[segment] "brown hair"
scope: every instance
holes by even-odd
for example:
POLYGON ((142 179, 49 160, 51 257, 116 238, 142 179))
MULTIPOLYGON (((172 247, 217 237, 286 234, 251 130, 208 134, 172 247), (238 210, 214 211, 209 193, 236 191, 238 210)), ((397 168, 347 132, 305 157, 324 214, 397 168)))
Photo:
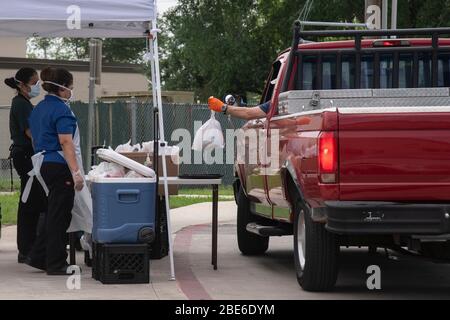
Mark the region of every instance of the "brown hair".
MULTIPOLYGON (((43 82, 48 81, 53 82, 65 87, 68 87, 73 84, 73 76, 68 70, 63 68, 59 68, 47 67, 41 71, 40 77, 43 82)), ((48 83, 43 83, 42 88, 49 93, 58 94, 62 88, 52 84, 48 83)))

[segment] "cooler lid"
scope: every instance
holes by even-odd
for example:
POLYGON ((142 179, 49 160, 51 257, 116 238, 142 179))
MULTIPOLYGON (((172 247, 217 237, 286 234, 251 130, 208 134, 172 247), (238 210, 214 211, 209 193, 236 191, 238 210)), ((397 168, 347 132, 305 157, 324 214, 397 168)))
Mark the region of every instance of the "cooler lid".
POLYGON ((96 177, 92 179, 90 179, 90 182, 95 183, 109 183, 120 184, 147 183, 156 183, 156 178, 104 178, 96 177))
POLYGON ((132 170, 145 177, 152 178, 156 178, 155 171, 139 163, 120 154, 112 150, 108 149, 98 149, 97 152, 98 157, 104 160, 118 164, 128 169, 132 170))

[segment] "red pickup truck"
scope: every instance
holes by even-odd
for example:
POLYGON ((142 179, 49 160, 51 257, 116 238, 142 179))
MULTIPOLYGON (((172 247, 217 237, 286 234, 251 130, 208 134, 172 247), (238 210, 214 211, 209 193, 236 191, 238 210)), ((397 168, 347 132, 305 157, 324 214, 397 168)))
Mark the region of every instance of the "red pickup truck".
POLYGON ((244 132, 257 131, 265 138, 255 144, 246 139, 240 141, 248 154, 268 153, 260 159, 276 156, 279 164, 274 167, 266 161, 249 162, 247 157, 235 165, 236 181, 234 185, 236 201, 238 205, 237 230, 239 250, 246 255, 262 254, 267 250, 270 236, 293 235, 296 273, 300 286, 307 291, 327 291, 334 287, 337 279, 340 246, 365 246, 372 250, 379 247, 406 252, 441 261, 450 261, 450 38, 450 29, 413 29, 393 30, 301 31, 296 25, 292 48, 282 52, 273 64, 261 102, 271 101, 271 108, 267 118, 248 122, 243 128, 244 132), (302 39, 330 39, 330 37, 346 38, 351 40, 313 42, 302 39), (277 150, 271 150, 275 131, 279 141, 277 150))

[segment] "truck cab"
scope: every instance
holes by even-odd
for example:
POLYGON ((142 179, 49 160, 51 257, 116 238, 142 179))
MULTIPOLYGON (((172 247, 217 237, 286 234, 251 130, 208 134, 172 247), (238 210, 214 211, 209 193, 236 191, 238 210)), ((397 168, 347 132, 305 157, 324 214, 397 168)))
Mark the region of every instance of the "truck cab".
POLYGON ((247 155, 237 162, 235 190, 238 207, 238 244, 242 253, 248 255, 261 254, 267 251, 270 236, 294 235, 294 251, 297 280, 306 291, 326 291, 332 289, 337 279, 340 246, 366 246, 372 249, 379 247, 411 252, 432 259, 450 261, 450 74, 450 40, 444 37, 450 35, 450 29, 407 29, 402 30, 350 31, 296 31, 292 48, 281 53, 272 65, 261 102, 271 101, 271 108, 266 118, 250 121, 243 128, 246 136, 240 142, 247 155), (348 38, 340 41, 316 41, 331 37, 348 38))

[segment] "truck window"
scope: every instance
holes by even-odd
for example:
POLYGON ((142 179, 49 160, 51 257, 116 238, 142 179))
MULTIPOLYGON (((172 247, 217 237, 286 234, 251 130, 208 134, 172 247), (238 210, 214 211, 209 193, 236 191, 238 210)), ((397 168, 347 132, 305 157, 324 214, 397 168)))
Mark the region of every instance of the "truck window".
POLYGON ((413 86, 413 56, 410 54, 401 54, 399 60, 399 88, 412 88, 413 86))
POLYGON ((261 104, 271 100, 278 78, 281 66, 281 61, 277 61, 273 64, 272 69, 269 78, 268 82, 266 83, 266 87, 263 94, 263 99, 259 102, 261 102, 261 104))
POLYGON ((344 55, 342 56, 341 69, 341 88, 344 89, 351 89, 355 87, 355 57, 351 55, 344 55))
POLYGON ((315 56, 305 56, 303 57, 302 66, 302 71, 301 75, 302 83, 302 89, 305 90, 317 90, 316 83, 317 61, 317 57, 315 56))
POLYGON ((336 89, 336 56, 332 55, 327 55, 322 58, 322 89, 325 90, 336 89))
POLYGON ((447 54, 440 54, 438 57, 438 87, 449 87, 450 85, 450 53, 445 53, 447 54))
MULTIPOLYGON (((432 74, 432 54, 428 52, 406 53, 389 51, 377 54, 371 53, 363 53, 361 57, 359 88, 364 89, 379 88, 383 89, 396 88, 433 87, 432 74)), ((303 90, 355 89, 356 69, 356 55, 352 53, 344 53, 338 58, 338 53, 309 54, 305 52, 300 55, 301 61, 297 76, 296 89, 303 90), (337 61, 340 61, 340 68, 337 68, 337 61), (336 81, 340 78, 339 83, 336 81)), ((437 87, 450 87, 450 52, 439 52, 438 59, 437 87)))
POLYGON ((419 74, 418 79, 418 87, 421 88, 431 87, 432 85, 431 72, 432 74, 431 66, 432 68, 431 55, 432 54, 426 53, 422 53, 420 54, 419 55, 419 62, 418 69, 419 67, 418 74, 419 74))
POLYGON ((393 87, 393 58, 392 54, 382 54, 380 58, 380 88, 384 89, 393 87))
POLYGON ((361 60, 361 73, 360 88, 363 89, 368 89, 373 88, 374 83, 373 82, 374 75, 373 60, 374 60, 372 55, 364 55, 361 60))

